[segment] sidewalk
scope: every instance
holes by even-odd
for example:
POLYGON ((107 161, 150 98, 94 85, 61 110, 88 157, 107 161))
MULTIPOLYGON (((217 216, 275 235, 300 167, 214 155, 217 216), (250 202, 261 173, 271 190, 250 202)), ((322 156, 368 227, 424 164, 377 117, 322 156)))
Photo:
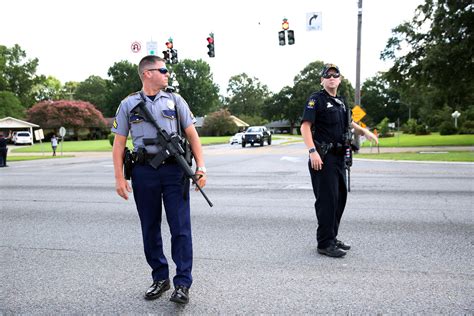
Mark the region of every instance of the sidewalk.
POLYGON ((439 152, 460 151, 474 151, 474 146, 433 146, 411 147, 379 147, 373 146, 375 147, 362 147, 359 151, 359 153, 390 153, 413 152, 439 152))

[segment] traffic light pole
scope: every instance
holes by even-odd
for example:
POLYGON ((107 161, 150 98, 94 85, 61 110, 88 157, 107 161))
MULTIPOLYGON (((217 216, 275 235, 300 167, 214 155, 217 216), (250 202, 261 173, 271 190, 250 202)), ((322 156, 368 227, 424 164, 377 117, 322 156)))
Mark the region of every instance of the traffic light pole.
POLYGON ((357 46, 356 67, 356 76, 355 97, 355 105, 360 105, 361 100, 360 93, 360 69, 361 47, 361 38, 362 16, 362 0, 358 0, 358 19, 357 40, 357 46))

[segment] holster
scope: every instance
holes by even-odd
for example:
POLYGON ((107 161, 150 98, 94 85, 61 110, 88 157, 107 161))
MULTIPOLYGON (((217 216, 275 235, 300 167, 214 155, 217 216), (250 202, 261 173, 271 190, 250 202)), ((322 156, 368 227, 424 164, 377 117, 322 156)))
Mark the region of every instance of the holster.
POLYGON ((321 158, 321 160, 324 160, 324 158, 327 154, 333 147, 333 145, 332 143, 328 143, 322 142, 323 143, 315 142, 315 146, 318 153, 321 158))
POLYGON ((123 162, 124 170, 124 176, 126 180, 130 180, 133 167, 133 159, 134 161, 131 151, 127 148, 129 147, 125 147, 124 152, 124 164, 123 162))

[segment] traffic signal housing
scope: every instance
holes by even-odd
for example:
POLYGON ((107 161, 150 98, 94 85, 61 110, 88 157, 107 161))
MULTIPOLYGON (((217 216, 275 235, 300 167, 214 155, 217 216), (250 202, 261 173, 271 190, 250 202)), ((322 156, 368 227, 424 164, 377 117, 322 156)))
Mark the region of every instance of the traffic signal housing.
POLYGON ((169 50, 166 50, 162 52, 163 54, 163 59, 165 59, 166 63, 168 63, 169 65, 170 61, 170 54, 169 50))
POLYGON ((215 57, 214 40, 214 35, 212 32, 207 38, 208 46, 207 44, 208 52, 208 56, 212 58, 215 57))
POLYGON ((171 63, 173 64, 177 64, 178 62, 178 54, 176 49, 172 49, 170 50, 171 54, 171 63))
POLYGON ((287 31, 288 41, 288 45, 293 45, 295 43, 294 32, 293 30, 289 30, 287 31))
POLYGON ((284 46, 286 43, 285 35, 285 31, 280 31, 278 37, 279 35, 279 45, 284 46))

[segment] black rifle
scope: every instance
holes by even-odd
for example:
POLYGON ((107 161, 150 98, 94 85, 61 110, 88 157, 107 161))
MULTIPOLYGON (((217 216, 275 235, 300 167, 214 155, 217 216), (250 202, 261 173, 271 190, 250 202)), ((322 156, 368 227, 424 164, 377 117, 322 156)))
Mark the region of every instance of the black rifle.
POLYGON ((353 139, 353 135, 351 126, 352 118, 352 113, 351 109, 347 106, 347 126, 346 131, 343 138, 344 140, 344 146, 345 154, 344 158, 345 164, 345 168, 347 171, 347 184, 348 192, 350 192, 350 169, 352 165, 352 152, 354 151, 358 151, 359 149, 356 145, 352 143, 353 139))
POLYGON ((139 108, 139 113, 157 129, 157 138, 149 139, 143 139, 145 145, 160 145, 162 149, 150 162, 151 166, 156 169, 168 158, 173 157, 181 168, 182 168, 186 176, 191 179, 211 207, 213 206, 212 202, 209 199, 198 183, 194 173, 184 157, 185 151, 183 148, 182 144, 184 140, 181 136, 175 133, 169 134, 163 129, 161 129, 147 108, 145 102, 141 101, 135 108, 139 108))

